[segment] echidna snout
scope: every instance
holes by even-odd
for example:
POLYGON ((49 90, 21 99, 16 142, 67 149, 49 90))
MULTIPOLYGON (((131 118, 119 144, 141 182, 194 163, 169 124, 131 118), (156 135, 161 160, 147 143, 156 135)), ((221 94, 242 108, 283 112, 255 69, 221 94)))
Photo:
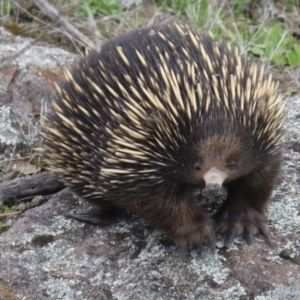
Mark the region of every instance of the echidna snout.
POLYGON ((204 174, 203 178, 205 182, 207 191, 213 194, 218 192, 221 188, 223 183, 228 176, 225 172, 223 172, 217 168, 216 167, 212 167, 209 171, 204 174))

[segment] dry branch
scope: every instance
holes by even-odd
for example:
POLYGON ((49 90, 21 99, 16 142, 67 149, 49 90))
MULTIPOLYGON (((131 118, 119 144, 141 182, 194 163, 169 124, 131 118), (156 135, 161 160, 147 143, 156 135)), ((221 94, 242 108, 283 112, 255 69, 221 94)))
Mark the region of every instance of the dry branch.
POLYGON ((42 173, 28 177, 23 178, 19 178, 8 182, 0 183, 0 202, 3 201, 3 203, 9 203, 10 200, 38 195, 53 193, 59 190, 65 186, 58 181, 57 175, 52 172, 46 172, 42 173))
POLYGON ((34 0, 35 5, 41 10, 43 14, 44 14, 54 21, 59 23, 62 27, 64 27, 67 32, 75 39, 81 43, 86 47, 90 48, 94 48, 94 43, 84 35, 62 17, 60 16, 58 11, 55 7, 48 3, 48 1, 44 0, 34 0))

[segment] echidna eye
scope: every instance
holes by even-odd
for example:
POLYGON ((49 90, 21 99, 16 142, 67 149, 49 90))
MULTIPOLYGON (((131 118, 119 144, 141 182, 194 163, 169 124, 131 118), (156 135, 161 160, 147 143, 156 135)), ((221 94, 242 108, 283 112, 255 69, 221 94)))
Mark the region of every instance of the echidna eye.
POLYGON ((201 167, 201 162, 197 161, 199 162, 195 162, 193 166, 194 171, 200 171, 202 166, 201 167))
POLYGON ((233 160, 232 160, 228 162, 227 163, 226 167, 231 170, 234 170, 236 168, 237 164, 237 162, 233 160))

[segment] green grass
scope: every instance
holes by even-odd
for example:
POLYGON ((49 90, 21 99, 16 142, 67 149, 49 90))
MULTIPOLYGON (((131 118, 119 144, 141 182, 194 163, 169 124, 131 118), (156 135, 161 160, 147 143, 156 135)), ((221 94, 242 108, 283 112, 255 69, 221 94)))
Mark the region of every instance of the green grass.
MULTIPOLYGON (((10 206, 10 207, 6 205, 2 204, 4 205, 0 205, 0 213, 2 213, 7 214, 13 212, 18 211, 18 206, 16 205, 10 206)), ((0 233, 5 230, 9 227, 6 223, 0 220, 0 233)))
POLYGON ((4 222, 0 221, 0 228, 6 227, 7 226, 4 222))
MULTIPOLYGON (((261 15, 256 16, 255 11, 252 7, 260 4, 260 1, 240 0, 221 1, 211 0, 213 1, 205 0, 200 1, 194 0, 185 1, 181 0, 166 0, 168 1, 157 0, 156 3, 163 11, 167 11, 184 18, 190 23, 195 26, 202 32, 210 31, 216 39, 221 40, 226 39, 232 44, 237 45, 249 54, 260 58, 264 62, 269 61, 280 67, 295 67, 300 66, 300 46, 299 42, 288 30, 285 23, 275 16, 267 18, 263 20, 261 15)), ((289 9, 296 8, 291 1, 288 4, 289 9)))
POLYGON ((17 205, 9 206, 3 204, 1 207, 4 214, 5 213, 9 213, 14 211, 18 211, 18 207, 17 205))
POLYGON ((122 12, 122 7, 120 3, 116 0, 87 0, 84 4, 80 5, 77 12, 75 13, 79 16, 88 17, 90 12, 92 16, 96 16, 99 13, 105 15, 112 15, 121 14, 122 12))
POLYGON ((11 13, 14 6, 13 2, 8 0, 6 1, 0 1, 0 16, 10 16, 11 13))
MULTIPOLYGON (((226 40, 230 43, 239 46, 242 51, 250 55, 258 57, 264 62, 270 62, 281 69, 288 67, 300 67, 300 51, 299 36, 295 35, 295 29, 300 16, 299 0, 274 0, 274 6, 263 6, 263 0, 152 0, 152 4, 142 4, 138 7, 132 6, 124 10, 118 0, 81 0, 73 1, 71 6, 68 1, 50 1, 69 21, 78 24, 78 27, 94 40, 95 34, 91 25, 91 19, 105 39, 124 33, 134 28, 144 26, 151 23, 157 24, 164 21, 175 21, 187 23, 195 27, 204 33, 211 32, 217 40, 226 40), (295 25, 290 21, 295 18, 295 25)), ((15 2, 7 0, 0 0, 0 11, 2 16, 14 18, 13 14, 15 2)), ((31 10, 28 14, 32 23, 38 22, 38 17, 32 16, 31 10)), ((41 19, 41 25, 44 25, 45 21, 41 19)), ((26 9, 21 10, 26 16, 26 9)), ((22 27, 28 28, 28 24, 22 27)))

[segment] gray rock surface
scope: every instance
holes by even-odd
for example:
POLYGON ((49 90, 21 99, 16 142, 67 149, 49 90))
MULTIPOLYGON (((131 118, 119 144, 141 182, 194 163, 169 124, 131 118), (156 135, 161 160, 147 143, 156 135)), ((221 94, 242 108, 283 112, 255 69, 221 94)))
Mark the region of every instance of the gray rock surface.
POLYGON ((287 120, 285 124, 285 133, 284 163, 282 175, 274 192, 267 212, 273 247, 268 247, 261 238, 256 238, 255 243, 248 247, 242 239, 237 239, 230 249, 223 249, 222 237, 218 235, 218 250, 214 256, 205 248, 201 259, 194 250, 189 256, 184 256, 173 244, 165 234, 149 227, 146 223, 134 216, 122 220, 111 226, 102 228, 81 223, 65 217, 64 213, 68 211, 79 211, 86 208, 86 204, 81 201, 68 190, 55 195, 46 203, 23 213, 9 230, 0 235, 0 300, 21 299, 83 299, 112 299, 116 300, 165 299, 204 299, 208 300, 235 299, 300 299, 300 151, 300 97, 290 98, 287 107, 287 120))
POLYGON ((58 48, 48 46, 38 45, 31 46, 23 53, 16 57, 11 58, 17 53, 28 46, 32 39, 13 36, 2 27, 0 27, 0 159, 11 157, 20 151, 27 151, 38 142, 39 122, 39 114, 46 109, 46 103, 50 97, 50 91, 53 90, 54 83, 62 74, 63 68, 72 64, 77 56, 73 54, 58 48))

